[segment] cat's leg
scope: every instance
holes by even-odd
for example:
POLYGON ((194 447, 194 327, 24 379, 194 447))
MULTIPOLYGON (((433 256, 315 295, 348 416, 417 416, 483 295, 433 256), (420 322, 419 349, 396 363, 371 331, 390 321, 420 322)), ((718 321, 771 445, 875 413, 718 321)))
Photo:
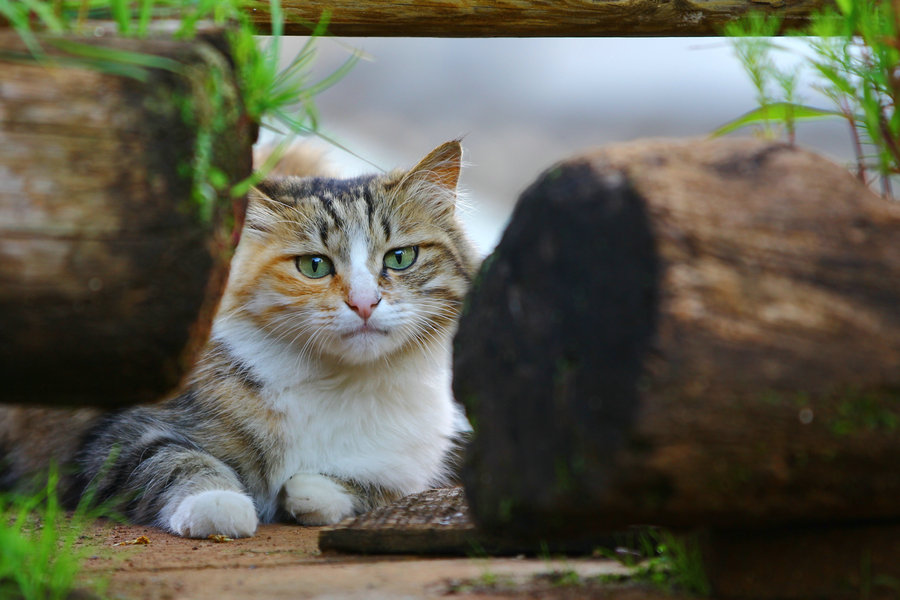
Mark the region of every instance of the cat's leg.
POLYGON ((205 538, 211 535, 220 534, 232 537, 248 537, 255 533, 258 522, 256 507, 232 469, 216 458, 202 451, 174 448, 163 452, 160 461, 163 471, 168 471, 167 484, 160 492, 160 502, 156 520, 158 525, 178 535, 195 538, 205 538))
POLYGON ((345 518, 366 512, 377 506, 385 505, 402 496, 399 492, 376 486, 364 486, 354 482, 316 473, 296 473, 284 484, 281 494, 282 508, 298 522, 305 525, 328 525, 336 523, 345 518))
POLYGON ((336 523, 344 518, 361 512, 358 501, 337 479, 315 473, 297 473, 288 479, 282 488, 281 503, 284 510, 300 523, 306 525, 328 525, 336 523))
POLYGON ((231 537, 246 537, 254 535, 258 522, 258 516, 253 502, 233 469, 220 460, 191 444, 162 436, 143 444, 130 445, 118 455, 100 479, 98 488, 102 497, 123 497, 130 500, 126 507, 126 513, 134 522, 152 524, 183 537, 204 538, 217 533, 231 537))
POLYGON ((256 509, 251 498, 245 492, 229 489, 218 489, 224 486, 216 486, 218 488, 192 492, 173 502, 168 503, 165 510, 161 512, 159 521, 161 526, 173 533, 184 537, 203 538, 219 534, 236 538, 254 536, 259 520, 256 509), (168 514, 174 506, 174 511, 168 514))

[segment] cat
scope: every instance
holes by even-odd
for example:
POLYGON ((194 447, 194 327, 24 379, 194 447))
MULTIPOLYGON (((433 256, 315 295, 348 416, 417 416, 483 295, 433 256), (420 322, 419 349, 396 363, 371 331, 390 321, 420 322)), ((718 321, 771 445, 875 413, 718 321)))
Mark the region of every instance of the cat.
POLYGON ((98 500, 119 499, 121 509, 134 523, 154 525, 180 536, 200 538, 215 534, 237 537, 253 536, 260 521, 291 520, 308 525, 326 525, 447 481, 453 455, 469 424, 450 390, 451 336, 477 264, 477 254, 464 233, 456 209, 462 146, 455 140, 437 147, 412 169, 352 179, 276 177, 263 180, 251 193, 244 229, 207 346, 180 393, 160 403, 129 408, 109 414, 7 407, 0 410, 0 448, 6 455, 4 482, 20 481, 53 459, 76 470, 64 483, 73 498, 90 488, 98 500))

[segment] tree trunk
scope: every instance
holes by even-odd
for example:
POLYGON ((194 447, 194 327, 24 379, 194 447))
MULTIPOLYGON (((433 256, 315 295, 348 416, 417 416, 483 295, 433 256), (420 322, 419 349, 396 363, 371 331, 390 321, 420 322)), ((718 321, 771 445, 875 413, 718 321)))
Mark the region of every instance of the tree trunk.
POLYGON ((205 341, 227 274, 235 228, 241 223, 244 200, 233 202, 224 188, 203 202, 191 190, 206 182, 195 167, 198 133, 212 135, 211 162, 233 183, 250 174, 253 132, 240 103, 228 59, 205 42, 100 39, 89 42, 96 47, 144 53, 176 61, 180 73, 165 69, 146 69, 143 80, 107 74, 74 61, 47 38, 41 44, 54 61, 39 63, 31 59, 14 33, 0 33, 0 46, 7 54, 19 53, 21 60, 0 62, 0 371, 3 402, 115 406, 156 399, 176 386, 205 341))
POLYGON ((900 445, 900 206, 872 195, 844 169, 810 153, 784 145, 754 140, 722 140, 695 142, 647 142, 601 150, 553 167, 525 192, 494 255, 487 260, 471 296, 456 339, 454 392, 465 402, 476 429, 466 467, 466 486, 475 519, 485 530, 536 538, 579 536, 635 524, 731 527, 900 518, 900 471, 895 467, 900 445))
MULTIPOLYGON (((568 0, 564 2, 540 2, 533 0, 495 0, 419 2, 288 0, 281 4, 286 17, 285 32, 296 35, 309 35, 314 24, 327 17, 328 33, 341 36, 475 37, 591 37, 614 36, 682 36, 721 35, 725 25, 742 17, 749 11, 765 12, 782 17, 784 30, 797 29, 807 24, 810 13, 827 5, 824 0, 753 1, 747 0, 687 0, 676 2, 665 2, 658 0, 568 0)), ((263 7, 253 9, 251 17, 262 30, 271 30, 270 16, 263 7)))

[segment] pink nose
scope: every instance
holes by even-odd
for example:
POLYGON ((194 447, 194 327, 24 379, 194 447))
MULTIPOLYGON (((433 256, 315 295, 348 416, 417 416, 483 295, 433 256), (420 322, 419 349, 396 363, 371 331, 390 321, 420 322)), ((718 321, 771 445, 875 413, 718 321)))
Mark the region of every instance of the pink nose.
POLYGON ((371 315, 381 300, 380 296, 372 294, 353 294, 351 291, 345 303, 364 320, 368 320, 371 315))

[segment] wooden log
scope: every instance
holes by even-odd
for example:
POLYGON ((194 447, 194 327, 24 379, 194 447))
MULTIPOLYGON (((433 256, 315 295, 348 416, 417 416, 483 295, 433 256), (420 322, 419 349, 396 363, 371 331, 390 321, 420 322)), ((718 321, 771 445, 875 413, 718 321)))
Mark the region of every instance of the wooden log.
MULTIPOLYGON (((342 36, 437 37, 592 37, 615 36, 694 36, 721 35, 724 26, 752 10, 782 16, 784 30, 796 29, 806 25, 810 13, 826 5, 828 0, 688 0, 677 2, 657 0, 569 0, 560 3, 534 0, 460 0, 401 2, 338 0, 287 0, 281 4, 286 17, 285 32, 295 35, 307 35, 327 12, 329 34, 342 36)), ((262 30, 271 31, 270 14, 262 7, 252 9, 252 20, 262 30)))
POLYGON ((900 206, 875 196, 842 167, 803 150, 756 139, 686 142, 645 142, 599 150, 553 167, 525 192, 496 251, 486 260, 463 315, 455 344, 454 389, 476 428, 463 478, 475 520, 485 531, 513 537, 556 539, 639 524, 729 528, 900 519, 900 471, 896 467, 900 440, 900 206))
MULTIPOLYGON (((253 131, 243 112, 228 59, 206 42, 98 39, 89 42, 98 47, 150 54, 177 62, 180 72, 150 68, 144 81, 107 74, 79 65, 32 61, 14 33, 0 31, 0 47, 7 53, 20 53, 21 60, 0 62, 0 378, 4 381, 0 399, 5 402, 114 406, 156 399, 176 386, 205 341, 227 273, 236 222, 242 220, 243 200, 233 202, 224 189, 206 209, 194 201, 191 164, 203 114, 215 111, 219 126, 213 130, 212 163, 234 182, 250 174, 253 131), (182 110, 195 116, 191 125, 182 118, 182 110), (217 93, 208 92, 213 77, 218 81, 217 93)), ((68 57, 45 38, 43 46, 55 60, 68 57)))

